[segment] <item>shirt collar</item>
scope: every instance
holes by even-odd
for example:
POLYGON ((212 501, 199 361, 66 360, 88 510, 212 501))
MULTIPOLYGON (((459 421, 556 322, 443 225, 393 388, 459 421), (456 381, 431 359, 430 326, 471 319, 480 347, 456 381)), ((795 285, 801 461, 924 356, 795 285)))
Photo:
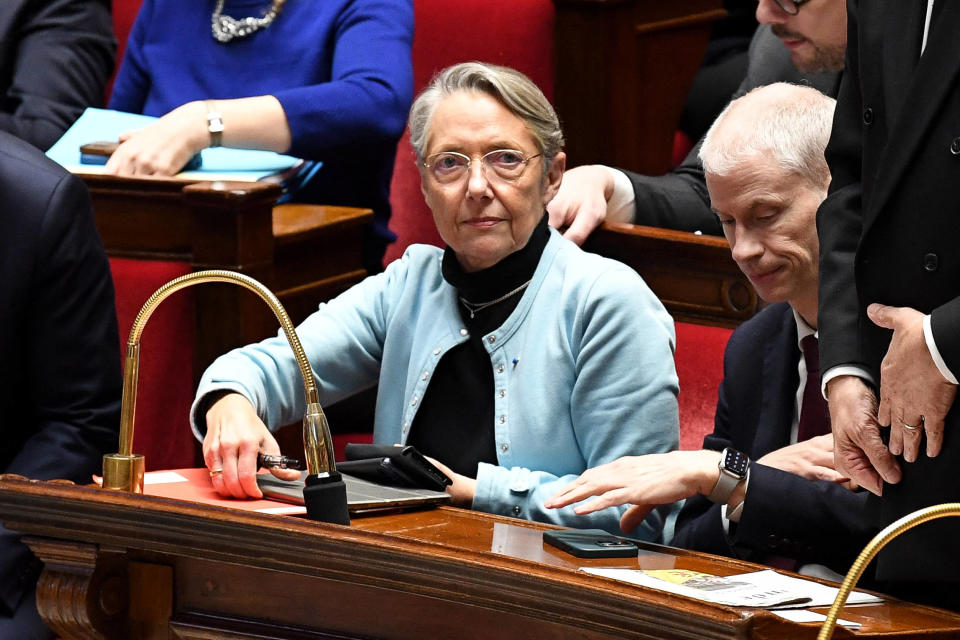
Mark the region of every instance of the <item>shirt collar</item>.
POLYGON ((804 338, 811 335, 818 337, 818 332, 810 326, 791 305, 791 309, 797 326, 797 342, 799 346, 804 338))

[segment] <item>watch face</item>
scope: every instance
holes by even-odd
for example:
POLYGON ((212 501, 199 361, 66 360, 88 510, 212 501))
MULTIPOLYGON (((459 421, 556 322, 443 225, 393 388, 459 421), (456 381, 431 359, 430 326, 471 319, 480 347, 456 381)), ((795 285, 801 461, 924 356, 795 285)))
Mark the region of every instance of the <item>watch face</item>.
POLYGON ((733 449, 727 448, 723 468, 741 478, 746 475, 749 462, 749 457, 742 453, 733 449))

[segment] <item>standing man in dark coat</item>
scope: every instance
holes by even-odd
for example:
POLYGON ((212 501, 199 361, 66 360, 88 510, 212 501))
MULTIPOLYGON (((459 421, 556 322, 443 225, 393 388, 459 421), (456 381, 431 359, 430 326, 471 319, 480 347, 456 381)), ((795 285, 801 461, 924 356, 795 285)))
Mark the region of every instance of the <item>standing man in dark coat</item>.
POLYGON ((0 131, 6 131, 44 150, 50 147, 82 113, 85 107, 103 105, 106 84, 113 70, 115 47, 109 0, 3 0, 0 6, 0 131))
MULTIPOLYGON (((0 133, 0 312, 0 471, 38 479, 66 478, 79 483, 90 483, 92 473, 99 473, 102 455, 117 447, 121 389, 119 343, 113 289, 107 258, 94 225, 88 192, 82 182, 45 157, 39 150, 5 133, 0 133)), ((14 533, 0 526, 0 639, 30 640, 51 637, 36 611, 35 592, 40 563, 14 533)))
MULTIPOLYGON (((824 377, 836 443, 837 467, 863 486, 880 496, 881 525, 924 506, 960 500, 960 419, 955 398, 960 362, 960 252, 956 251, 960 226, 960 43, 960 3, 947 1, 903 2, 852 0, 849 4, 848 56, 827 157, 833 177, 830 194, 819 210, 818 224, 821 242, 820 329, 824 377)), ((891 581, 887 589, 909 599, 960 609, 960 576, 955 569, 960 543, 960 523, 950 519, 929 523, 902 536, 878 557, 877 578, 891 581)))

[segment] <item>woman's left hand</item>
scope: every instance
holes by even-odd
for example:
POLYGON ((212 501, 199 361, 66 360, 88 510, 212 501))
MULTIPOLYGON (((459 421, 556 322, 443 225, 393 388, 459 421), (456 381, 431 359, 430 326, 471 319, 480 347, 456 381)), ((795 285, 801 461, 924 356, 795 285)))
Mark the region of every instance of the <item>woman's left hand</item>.
POLYGON ((141 129, 124 133, 119 138, 119 145, 106 164, 105 173, 126 176, 171 176, 179 172, 196 153, 209 145, 210 134, 207 129, 206 108, 203 102, 195 101, 183 105, 171 111, 155 122, 141 129))
POLYGON ((445 465, 432 458, 428 457, 426 458, 443 473, 452 480, 452 484, 446 488, 446 492, 450 494, 452 498, 452 503, 456 506, 471 508, 476 489, 476 480, 454 472, 445 465))

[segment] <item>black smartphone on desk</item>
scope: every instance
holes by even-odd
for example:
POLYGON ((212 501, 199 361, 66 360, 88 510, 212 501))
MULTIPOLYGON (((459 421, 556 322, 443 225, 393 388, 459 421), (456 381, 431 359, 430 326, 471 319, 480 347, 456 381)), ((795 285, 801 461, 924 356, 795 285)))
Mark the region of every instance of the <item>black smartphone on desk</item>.
POLYGON ((413 446, 366 444, 348 443, 345 448, 346 461, 337 463, 337 468, 343 472, 372 481, 395 486, 424 488, 442 492, 452 481, 426 458, 413 446))
POLYGON ((544 531, 543 536, 544 544, 549 544, 562 550, 576 557, 587 558, 604 558, 637 557, 639 549, 636 544, 629 540, 617 537, 599 529, 562 529, 558 530, 544 531))

